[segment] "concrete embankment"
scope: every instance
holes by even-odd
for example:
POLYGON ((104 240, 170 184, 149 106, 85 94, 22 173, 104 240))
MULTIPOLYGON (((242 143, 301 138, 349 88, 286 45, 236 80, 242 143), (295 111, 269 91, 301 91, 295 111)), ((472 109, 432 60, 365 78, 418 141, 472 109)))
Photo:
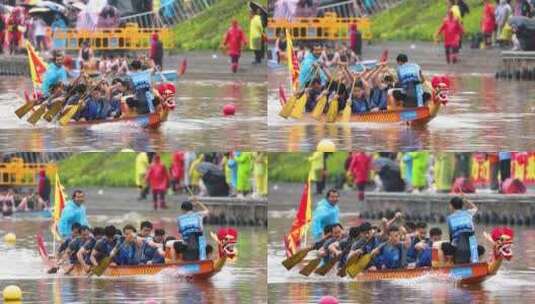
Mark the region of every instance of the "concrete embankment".
MULTIPOLYGON (((144 214, 149 213, 155 213, 167 217, 173 217, 181 214, 180 204, 189 197, 183 194, 166 196, 166 200, 168 209, 158 209, 158 211, 153 211, 152 198, 149 194, 146 200, 138 200, 138 193, 135 189, 129 188, 89 188, 84 190, 86 194, 86 199, 87 213, 90 215, 112 215, 124 214, 130 212, 136 212, 144 214)), ((200 197, 199 200, 205 204, 210 211, 210 213, 206 220, 208 224, 225 225, 240 225, 263 226, 267 226, 267 199, 240 198, 230 197, 200 197)))
MULTIPOLYGON (((356 190, 341 190, 339 205, 342 213, 352 213, 370 219, 378 219, 397 211, 403 212, 407 221, 443 222, 449 213, 448 203, 453 196, 449 194, 428 192, 410 193, 366 192, 366 200, 358 203, 356 190)), ((487 193, 465 194, 466 198, 472 200, 480 209, 475 218, 476 222, 491 224, 530 225, 535 225, 535 193, 530 191, 526 195, 505 195, 494 193, 487 193)), ((279 211, 297 209, 303 187, 301 184, 272 183, 269 197, 270 211, 279 211)), ((322 196, 315 195, 313 199, 314 203, 320 200, 322 196)))

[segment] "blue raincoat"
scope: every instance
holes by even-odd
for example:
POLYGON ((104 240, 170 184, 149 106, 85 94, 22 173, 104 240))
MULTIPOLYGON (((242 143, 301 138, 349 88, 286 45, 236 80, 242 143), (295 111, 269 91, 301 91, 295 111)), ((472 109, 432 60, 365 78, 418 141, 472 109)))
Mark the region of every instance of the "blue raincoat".
POLYGON ((59 233, 62 238, 66 238, 71 236, 71 231, 73 223, 78 223, 81 225, 89 226, 87 219, 85 206, 81 205, 79 206, 71 200, 69 200, 66 205, 61 214, 60 221, 59 219, 58 227, 59 233))
POLYGON ((51 93, 49 91, 51 86, 61 82, 66 83, 67 81, 67 74, 64 68, 60 67, 53 63, 50 63, 43 77, 42 85, 41 90, 45 97, 51 93))
POLYGON ((312 220, 312 228, 311 228, 313 240, 318 241, 322 238, 323 232, 325 226, 334 224, 339 223, 339 207, 336 205, 331 205, 326 199, 322 199, 317 205, 316 209, 313 211, 312 220))
MULTIPOLYGON (((315 69, 313 65, 318 60, 312 53, 308 52, 301 63, 299 74, 299 78, 298 79, 300 88, 304 88, 307 83, 311 81, 315 73, 314 74, 315 69)), ((319 73, 322 85, 325 85, 327 82, 327 77, 323 71, 320 71, 319 73)))

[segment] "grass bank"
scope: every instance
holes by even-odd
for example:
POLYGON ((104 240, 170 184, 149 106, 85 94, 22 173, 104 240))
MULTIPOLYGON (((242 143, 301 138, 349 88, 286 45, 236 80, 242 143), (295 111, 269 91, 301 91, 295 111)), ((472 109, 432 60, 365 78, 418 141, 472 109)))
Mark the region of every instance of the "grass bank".
MULTIPOLYGON (((211 7, 195 17, 174 27, 173 31, 177 48, 181 50, 206 49, 217 49, 221 42, 223 35, 229 27, 232 19, 235 17, 248 37, 249 22, 248 0, 219 0, 211 7)), ((257 2, 267 7, 267 0, 261 0, 257 2)))
MULTIPOLYGON (((106 153, 97 152, 93 153, 77 153, 70 157, 63 160, 58 163, 60 178, 63 185, 68 188, 75 187, 99 186, 106 187, 130 187, 135 186, 135 160, 137 153, 132 152, 106 153)), ((169 166, 171 159, 170 153, 162 153, 161 156, 164 163, 169 166)))
MULTIPOLYGON (((269 182, 304 182, 307 178, 310 166, 308 159, 313 153, 269 153, 269 182)), ((327 159, 327 167, 329 176, 332 176, 344 173, 344 163, 348 154, 347 152, 334 152, 336 153, 331 153, 327 159)))
MULTIPOLYGON (((384 11, 372 17, 372 31, 374 39, 385 40, 413 40, 432 41, 434 34, 442 22, 447 12, 446 0, 406 0, 401 4, 392 9, 384 11)), ((471 12, 464 16, 463 22, 467 36, 476 33, 480 31, 480 22, 483 9, 483 4, 481 0, 466 0, 471 12)))

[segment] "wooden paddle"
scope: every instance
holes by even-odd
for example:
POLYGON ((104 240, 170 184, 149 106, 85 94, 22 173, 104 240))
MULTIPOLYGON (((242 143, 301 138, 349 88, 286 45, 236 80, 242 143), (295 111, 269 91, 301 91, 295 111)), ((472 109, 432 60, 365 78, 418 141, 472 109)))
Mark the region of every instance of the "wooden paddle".
POLYGON ((47 103, 45 100, 44 102, 40 104, 36 111, 33 112, 27 120, 30 124, 35 125, 41 118, 46 111, 47 107, 47 103))
MULTIPOLYGON (((370 253, 369 253, 360 257, 357 261, 346 267, 346 273, 352 278, 353 278, 358 274, 366 269, 366 268, 374 257, 375 256, 370 253)), ((387 244, 386 242, 385 242, 381 244, 376 248, 373 250, 377 249, 379 250, 387 244)))
POLYGON ((67 110, 58 120, 58 121, 61 126, 65 126, 79 110, 81 106, 85 103, 84 100, 88 97, 90 93, 98 87, 103 81, 104 80, 101 80, 95 85, 86 91, 84 95, 80 98, 77 104, 69 106, 71 107, 67 109, 67 110))
POLYGON ((29 112, 34 107, 35 103, 35 102, 30 99, 27 92, 25 90, 24 94, 25 98, 25 103, 15 111, 15 113, 19 119, 21 118, 29 112))
POLYGON ((101 276, 109 266, 116 255, 118 253, 120 245, 122 244, 121 242, 117 241, 117 243, 111 251, 109 255, 103 258, 99 263, 99 264, 92 269, 88 276, 90 277, 94 274, 98 276, 101 276))
POLYGON ((330 123, 334 123, 336 120, 338 113, 339 106, 338 102, 338 98, 333 98, 330 103, 329 106, 329 108, 327 112, 327 122, 330 123))
POLYGON ((350 119, 352 112, 351 105, 352 107, 352 97, 354 86, 356 82, 356 78, 354 78, 353 81, 352 85, 350 89, 350 94, 346 102, 344 109, 343 109, 341 121, 345 123, 347 123, 351 120, 350 119))
POLYGON ((341 258, 343 256, 341 253, 341 255, 331 258, 325 263, 323 265, 316 269, 314 273, 323 276, 328 273, 341 258))
POLYGON ((325 107, 327 103, 327 97, 329 93, 330 88, 332 84, 333 79, 331 79, 327 88, 327 92, 324 96, 323 94, 322 96, 315 106, 312 112, 312 117, 317 120, 319 120, 324 111, 325 107))
POLYGON ((290 97, 290 98, 283 106, 280 112, 279 113, 280 116, 286 119, 290 116, 297 100, 296 94, 295 94, 290 97))
POLYGON ((290 117, 297 119, 301 119, 303 116, 305 111, 305 107, 307 102, 308 96, 308 94, 305 90, 305 93, 303 94, 297 99, 290 115, 290 117))
POLYGON ((46 121, 51 122, 54 117, 63 109, 63 104, 65 100, 65 98, 64 97, 60 97, 53 100, 49 109, 44 115, 43 117, 46 121))
POLYGON ((56 115, 63 109, 64 105, 64 101, 68 99, 74 92, 77 85, 79 84, 80 80, 83 76, 82 74, 76 78, 71 84, 71 88, 68 91, 68 92, 64 94, 64 98, 60 99, 61 98, 56 98, 52 103, 49 109, 43 117, 46 121, 51 122, 56 115))
POLYGON ((283 259, 282 265, 288 270, 292 269, 292 268, 303 260, 310 251, 314 250, 313 246, 308 248, 305 248, 298 251, 296 253, 284 260, 283 259))
POLYGON ((301 270, 299 273, 303 275, 308 276, 315 270, 320 263, 322 259, 322 257, 319 257, 312 260, 306 265, 301 270))

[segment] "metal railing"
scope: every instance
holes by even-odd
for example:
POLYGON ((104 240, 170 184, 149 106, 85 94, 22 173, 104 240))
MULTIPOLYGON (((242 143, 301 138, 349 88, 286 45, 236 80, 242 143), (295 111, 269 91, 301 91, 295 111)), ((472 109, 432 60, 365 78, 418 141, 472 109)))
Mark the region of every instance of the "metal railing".
POLYGON ((148 28, 162 27, 176 24, 185 21, 202 12, 213 5, 218 0, 176 0, 172 1, 161 1, 161 8, 157 11, 153 11, 122 17, 121 22, 137 24, 139 27, 148 28))
POLYGON ((0 186, 33 186, 37 185, 38 179, 39 170, 45 170, 47 176, 54 176, 57 170, 57 166, 55 164, 47 163, 27 163, 22 158, 14 157, 7 163, 0 163, 0 186))
POLYGON ((167 28, 155 27, 157 28, 147 28, 139 27, 135 24, 120 28, 115 28, 101 29, 94 31, 83 31, 74 29, 62 30, 58 30, 52 35, 53 49, 78 50, 84 41, 89 41, 91 47, 95 50, 140 50, 150 48, 150 36, 154 33, 158 33, 159 38, 162 42, 164 48, 168 49, 174 47, 174 40, 172 36, 172 32, 167 28))
POLYGON ((274 41, 280 33, 288 29, 292 35, 292 39, 297 40, 349 40, 349 28, 350 24, 356 24, 359 30, 362 34, 362 38, 366 40, 372 39, 371 24, 368 18, 352 17, 338 17, 335 13, 329 12, 322 17, 314 18, 297 18, 291 21, 283 19, 268 19, 267 36, 269 41, 274 41))

